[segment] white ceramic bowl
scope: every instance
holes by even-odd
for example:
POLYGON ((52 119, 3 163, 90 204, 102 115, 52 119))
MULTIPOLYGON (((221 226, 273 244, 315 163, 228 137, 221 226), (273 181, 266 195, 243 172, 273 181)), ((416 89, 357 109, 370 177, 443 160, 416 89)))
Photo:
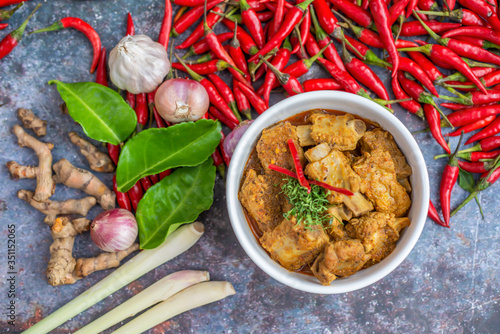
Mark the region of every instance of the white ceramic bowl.
POLYGON ((408 255, 415 245, 423 229, 428 211, 429 197, 429 187, 428 174, 423 156, 414 138, 404 125, 393 115, 377 104, 365 98, 349 93, 333 91, 319 91, 295 95, 275 104, 253 122, 239 142, 232 157, 227 178, 226 195, 229 215, 233 229, 241 245, 251 259, 265 272, 278 281, 293 288, 311 293, 326 294, 344 293, 362 288, 374 283, 387 275, 399 265, 408 255), (412 224, 403 231, 395 249, 389 256, 379 263, 361 271, 351 276, 333 281, 330 286, 322 286, 315 277, 288 271, 272 260, 253 235, 238 199, 238 193, 245 165, 251 152, 260 136, 263 129, 277 122, 304 111, 316 108, 332 109, 351 113, 376 122, 384 129, 391 133, 412 169, 411 183, 413 188, 411 195, 412 204, 408 215, 412 224))

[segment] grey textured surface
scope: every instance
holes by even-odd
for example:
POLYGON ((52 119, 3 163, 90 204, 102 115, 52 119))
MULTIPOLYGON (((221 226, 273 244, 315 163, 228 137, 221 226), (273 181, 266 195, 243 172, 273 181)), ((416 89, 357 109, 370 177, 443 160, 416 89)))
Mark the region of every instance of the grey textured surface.
MULTIPOLYGON (((348 294, 329 296, 313 295, 293 290, 274 281, 257 268, 240 247, 231 229, 226 210, 223 179, 217 178, 214 206, 199 218, 206 226, 205 236, 186 253, 143 277, 63 325, 52 333, 72 332, 167 274, 182 269, 208 269, 213 280, 227 280, 233 283, 237 294, 222 301, 182 314, 154 329, 148 333, 391 333, 499 333, 499 229, 500 199, 497 186, 484 192, 480 197, 485 211, 485 220, 481 219, 477 206, 472 202, 452 220, 452 229, 445 229, 428 221, 417 245, 405 261, 392 273, 372 286, 348 294)), ((16 197, 17 189, 34 189, 34 180, 10 180, 4 162, 15 160, 23 164, 37 164, 36 157, 31 150, 19 148, 10 129, 19 122, 14 112, 20 107, 30 108, 42 118, 48 120, 48 136, 42 140, 55 143, 54 161, 64 157, 77 166, 86 167, 86 163, 67 138, 68 131, 82 131, 69 117, 61 115, 58 106, 61 102, 55 87, 45 84, 50 78, 68 82, 93 81, 95 76, 89 74, 91 48, 83 35, 71 29, 58 32, 27 36, 11 54, 0 61, 0 104, 5 103, 0 109, 0 183, 4 186, 0 193, 1 239, 0 267, 1 271, 0 289, 1 301, 0 333, 19 333, 31 323, 51 313, 107 275, 110 271, 98 272, 70 286, 52 287, 47 284, 44 273, 49 256, 50 234, 41 214, 16 197), (16 291, 17 318, 15 327, 7 325, 5 313, 7 297, 7 224, 16 225, 17 282, 16 291)), ((126 12, 131 12, 135 20, 137 32, 156 38, 163 14, 163 0, 97 1, 47 0, 29 25, 27 31, 46 26, 64 16, 78 16, 92 24, 99 33, 108 52, 124 34, 126 12)), ((437 203, 437 190, 445 160, 434 161, 432 157, 442 151, 428 133, 415 136, 428 163, 433 201, 437 203)), ((89 256, 98 252, 88 236, 78 237, 74 253, 80 256, 89 256)), ((423 128, 425 124, 398 108, 396 115, 413 131, 423 128)), ((80 192, 58 186, 54 199, 84 197, 80 192)), ((31 1, 8 22, 16 27, 35 5, 35 1, 31 1)), ((457 186, 453 193, 452 206, 456 206, 467 194, 457 186)), ((325 74, 315 66, 306 77, 312 77, 325 74)), ((388 71, 379 71, 385 82, 389 80, 388 71)), ((110 175, 99 175, 110 184, 110 175)), ((89 216, 95 216, 100 210, 95 208, 89 216)), ((283 97, 276 93, 273 102, 283 97)), ((0 33, 4 36, 10 27, 0 33)))

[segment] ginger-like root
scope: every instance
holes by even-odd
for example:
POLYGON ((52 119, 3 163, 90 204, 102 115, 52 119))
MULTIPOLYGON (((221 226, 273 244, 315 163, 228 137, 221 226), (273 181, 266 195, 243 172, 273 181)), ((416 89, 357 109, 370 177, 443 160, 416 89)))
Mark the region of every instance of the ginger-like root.
POLYGON ((55 163, 53 167, 56 174, 53 179, 58 183, 62 183, 67 186, 72 188, 79 189, 90 195, 95 197, 102 207, 106 210, 111 209, 115 207, 115 193, 112 191, 94 175, 89 171, 73 166, 67 159, 62 159, 55 163))
POLYGON ((23 123, 24 127, 33 130, 38 137, 46 136, 46 126, 47 122, 39 118, 29 109, 20 108, 17 110, 18 116, 23 123))
POLYGON ((53 144, 49 143, 43 143, 26 133, 21 126, 16 125, 12 128, 14 133, 18 139, 18 145, 22 147, 28 147, 34 150, 39 160, 39 165, 35 167, 33 166, 23 166, 14 161, 10 161, 6 164, 9 171, 14 178, 37 178, 37 184, 34 196, 34 199, 39 202, 43 202, 47 201, 49 197, 53 195, 55 190, 55 184, 52 175, 52 156, 51 151, 53 148, 53 144))
POLYGON ((73 144, 79 147, 80 151, 85 157, 88 161, 91 169, 95 171, 99 172, 110 173, 115 171, 115 167, 109 156, 96 148, 96 147, 86 140, 82 138, 75 132, 69 132, 69 138, 73 144))
POLYGON ((47 215, 45 219, 45 223, 51 226, 58 215, 73 214, 84 216, 86 216, 88 212, 96 203, 96 199, 93 197, 86 197, 82 199, 74 200, 76 199, 71 199, 61 202, 48 200, 44 202, 39 202, 34 199, 34 193, 31 191, 23 190, 19 190, 17 194, 18 198, 25 200, 29 204, 36 209, 47 215))
POLYGON ((64 284, 73 284, 78 280, 96 271, 107 269, 119 266, 121 260, 134 251, 139 249, 137 242, 127 249, 116 253, 102 253, 96 257, 92 258, 80 258, 75 260, 72 254, 75 236, 89 229, 90 221, 84 220, 70 222, 67 217, 58 217, 51 228, 51 233, 54 241, 50 248, 51 257, 49 261, 46 274, 49 284, 56 286, 64 284))

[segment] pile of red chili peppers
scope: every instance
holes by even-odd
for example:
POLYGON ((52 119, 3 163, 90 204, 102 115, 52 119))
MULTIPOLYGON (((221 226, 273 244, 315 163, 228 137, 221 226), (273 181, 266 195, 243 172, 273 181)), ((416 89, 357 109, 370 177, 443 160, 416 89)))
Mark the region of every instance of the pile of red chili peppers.
MULTIPOLYGON (((169 49, 169 37, 175 37, 175 48, 185 55, 172 68, 186 72, 206 88, 212 104, 205 118, 217 119, 233 130, 242 120, 241 114, 250 119, 252 106, 260 115, 269 107, 271 90, 281 87, 289 96, 314 90, 341 90, 369 98, 382 105, 397 102, 408 111, 427 121, 431 135, 445 151, 449 161, 444 170, 440 190, 440 199, 444 222, 431 202, 428 216, 442 226, 449 227, 451 194, 460 170, 480 174, 473 196, 493 184, 500 176, 498 157, 500 153, 500 55, 493 49, 500 49, 499 0, 444 0, 441 5, 434 0, 174 0, 165 0, 164 15, 158 40, 165 48, 169 49), (464 145, 478 143, 469 149, 460 150, 459 144, 453 156, 446 138, 478 130, 464 145), (390 71, 392 91, 397 101, 389 101, 390 92, 370 66, 378 66, 390 71), (330 77, 300 80, 315 64, 324 68, 330 77), (220 79, 216 73, 226 69, 233 75, 232 87, 220 79), (437 87, 446 89, 451 95, 439 95, 437 87), (444 135, 442 130, 451 126, 453 131, 444 135), (371 98, 369 92, 373 92, 378 98, 371 98), (450 109, 451 113, 445 114, 443 108, 450 109), (435 103, 437 98, 448 102, 435 103), (420 36, 411 41, 404 38, 420 36)), ((90 25, 78 18, 64 18, 39 32, 72 27, 84 33, 91 42, 94 52, 91 73, 97 68, 97 83, 106 84, 105 50, 101 50, 99 35, 90 25)), ((150 112, 158 127, 170 126, 155 111, 153 94, 127 94, 126 99, 136 112, 141 126, 148 126, 150 112)), ((122 207, 135 208, 144 191, 167 174, 141 180, 128 194, 117 194, 122 207)), ((21 38, 25 25, 0 42, 0 58, 9 53, 21 38)), ((221 168, 230 161, 221 144, 214 154, 215 164, 221 168)), ((110 156, 117 162, 120 146, 108 146, 110 156)), ((129 13, 127 34, 134 34, 132 18, 129 13)), ((0 0, 0 7, 21 1, 0 0)))

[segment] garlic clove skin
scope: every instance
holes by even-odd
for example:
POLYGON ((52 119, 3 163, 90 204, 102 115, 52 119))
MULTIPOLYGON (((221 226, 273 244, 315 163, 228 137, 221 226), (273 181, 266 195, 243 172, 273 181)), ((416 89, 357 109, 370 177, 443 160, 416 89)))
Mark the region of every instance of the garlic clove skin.
POLYGON ((128 35, 123 38, 120 41, 110 53, 109 58, 110 80, 119 88, 134 94, 153 92, 161 83, 170 70, 171 65, 168 59, 168 53, 162 45, 154 41, 149 37, 145 35, 128 35))

